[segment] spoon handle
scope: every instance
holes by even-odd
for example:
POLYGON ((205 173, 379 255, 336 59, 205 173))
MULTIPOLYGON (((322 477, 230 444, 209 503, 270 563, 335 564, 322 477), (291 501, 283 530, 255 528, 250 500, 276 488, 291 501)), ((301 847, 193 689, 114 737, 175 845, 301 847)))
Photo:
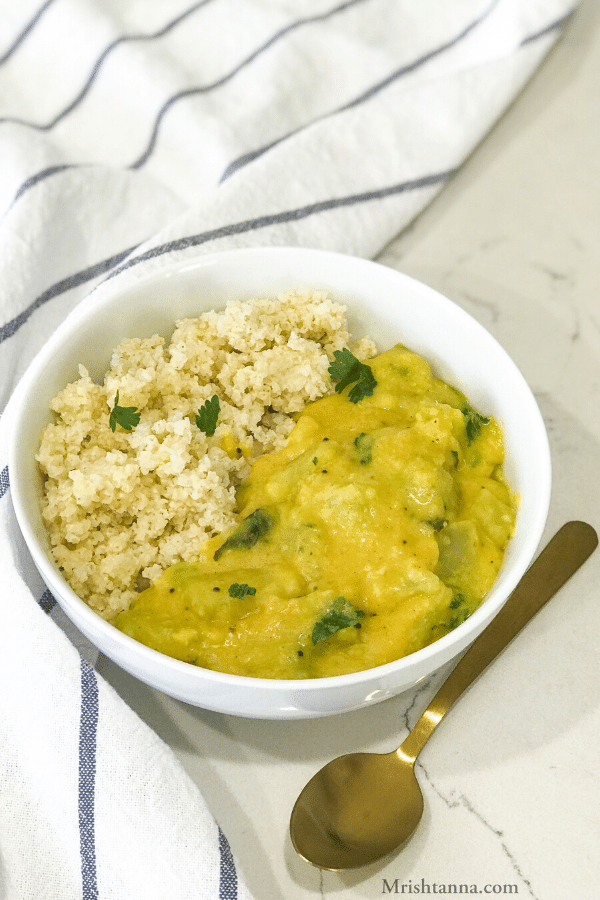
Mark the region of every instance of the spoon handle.
POLYGON ((573 521, 565 524, 551 540, 527 571, 499 613, 473 643, 450 674, 397 752, 405 760, 414 761, 435 728, 452 705, 469 686, 593 552, 599 541, 594 529, 584 522, 573 521))

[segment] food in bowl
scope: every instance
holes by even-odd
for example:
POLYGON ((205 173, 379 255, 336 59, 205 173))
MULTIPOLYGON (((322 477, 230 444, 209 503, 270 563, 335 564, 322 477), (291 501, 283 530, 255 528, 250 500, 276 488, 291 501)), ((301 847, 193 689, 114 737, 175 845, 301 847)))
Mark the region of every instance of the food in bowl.
POLYGON ((465 620, 479 606, 495 580, 515 524, 516 500, 504 477, 502 433, 498 422, 475 411, 462 393, 435 376, 426 360, 401 345, 372 358, 375 348, 367 338, 351 348, 343 308, 317 291, 228 306, 225 311, 178 323, 169 346, 160 337, 122 342, 101 387, 93 384, 86 371, 52 403, 59 420, 46 428, 38 458, 47 477, 45 511, 55 556, 72 586, 89 604, 131 637, 165 654, 205 668, 258 678, 299 679, 327 677, 379 666, 423 648, 465 620))
MULTIPOLYGON (((137 679, 181 701, 219 713, 264 719, 295 720, 343 713, 376 704, 407 690, 451 661, 469 645, 494 618, 532 560, 544 531, 551 490, 551 461, 545 425, 535 398, 517 366, 489 332, 450 300, 405 274, 365 259, 308 248, 256 247, 209 253, 191 250, 157 261, 145 275, 134 268, 103 282, 69 315, 30 364, 13 398, 9 451, 10 484, 16 519, 41 577, 70 621, 103 655, 137 679), (227 302, 252 297, 276 297, 288 290, 305 291, 316 287, 347 308, 348 327, 353 336, 369 335, 381 350, 401 342, 430 361, 437 376, 462 389, 476 409, 502 423, 506 478, 519 497, 516 526, 494 585, 480 607, 460 625, 422 649, 385 665, 332 678, 270 679, 230 675, 174 659, 130 638, 91 608, 67 582, 56 563, 41 512, 44 484, 36 458, 42 428, 56 416, 49 408, 53 398, 78 377, 77 364, 83 363, 95 383, 102 384, 113 350, 125 336, 171 335, 175 321, 224 307, 227 302)), ((122 392, 119 403, 126 408, 133 403, 122 392)), ((107 406, 112 412, 114 395, 107 406)))

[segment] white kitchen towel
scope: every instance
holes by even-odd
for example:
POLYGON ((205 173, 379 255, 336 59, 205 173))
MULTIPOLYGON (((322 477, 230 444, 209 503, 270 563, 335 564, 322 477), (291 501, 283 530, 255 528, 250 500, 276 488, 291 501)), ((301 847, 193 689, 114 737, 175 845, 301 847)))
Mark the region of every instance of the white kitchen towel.
POLYGON ((240 866, 198 792, 171 752, 94 671, 94 651, 71 629, 33 568, 13 517, 5 444, 13 387, 38 349, 69 312, 107 276, 128 284, 166 261, 247 245, 301 245, 375 257, 443 187, 531 76, 574 12, 575 0, 235 0, 19 0, 0 0, 0 408, 8 404, 0 425, 0 892, 2 900, 103 899, 186 900, 250 898, 240 866))

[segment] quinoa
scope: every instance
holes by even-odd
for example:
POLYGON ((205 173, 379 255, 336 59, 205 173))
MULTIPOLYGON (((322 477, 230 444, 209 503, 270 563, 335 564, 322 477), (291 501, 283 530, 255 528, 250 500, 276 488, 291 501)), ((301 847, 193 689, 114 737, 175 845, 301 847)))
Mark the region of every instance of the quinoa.
POLYGON ((309 290, 270 298, 231 302, 224 309, 177 321, 170 341, 162 336, 124 339, 115 350, 102 384, 96 384, 81 364, 78 380, 66 386, 50 403, 55 419, 45 428, 36 458, 45 478, 42 512, 57 565, 74 591, 109 622, 170 565, 196 559, 203 541, 236 522, 236 487, 248 475, 254 459, 284 444, 294 424, 293 414, 333 389, 327 369, 335 351, 349 346, 359 358, 371 358, 377 350, 367 337, 352 345, 343 307, 318 290, 309 290), (140 422, 128 432, 118 425, 113 433, 108 420, 118 391, 119 405, 136 407, 140 422), (199 407, 216 395, 221 406, 215 433, 209 437, 195 424, 199 407))

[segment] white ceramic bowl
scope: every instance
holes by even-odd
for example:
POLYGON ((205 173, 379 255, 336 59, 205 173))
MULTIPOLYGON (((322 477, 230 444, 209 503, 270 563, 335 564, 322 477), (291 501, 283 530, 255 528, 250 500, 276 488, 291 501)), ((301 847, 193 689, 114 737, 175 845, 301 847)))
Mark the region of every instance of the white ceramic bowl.
POLYGON ((178 699, 203 708, 241 716, 271 719, 309 718, 349 711, 390 697, 416 684, 465 649, 496 615, 533 558, 545 524, 550 497, 551 469, 547 435, 537 404, 521 373, 492 336, 458 306, 428 287, 396 271, 369 261, 321 251, 295 248, 260 248, 229 251, 168 265, 133 287, 120 288, 118 279, 105 281, 66 319, 28 369, 18 389, 9 467, 15 510, 23 535, 44 581, 71 620, 106 656, 146 683, 178 699), (171 659, 129 638, 95 614, 68 586, 52 560, 40 510, 42 481, 34 458, 43 426, 50 420, 49 401, 61 388, 78 376, 78 363, 83 363, 97 381, 103 378, 113 350, 124 336, 169 335, 176 319, 223 306, 227 301, 259 296, 275 296, 284 291, 311 287, 324 289, 347 306, 352 335, 369 334, 383 350, 400 341, 429 360, 437 374, 463 390, 478 410, 496 416, 504 428, 507 478, 521 497, 516 530, 495 586, 479 609, 462 625, 433 644, 405 658, 374 669, 348 675, 302 681, 263 680, 214 672, 171 659))

